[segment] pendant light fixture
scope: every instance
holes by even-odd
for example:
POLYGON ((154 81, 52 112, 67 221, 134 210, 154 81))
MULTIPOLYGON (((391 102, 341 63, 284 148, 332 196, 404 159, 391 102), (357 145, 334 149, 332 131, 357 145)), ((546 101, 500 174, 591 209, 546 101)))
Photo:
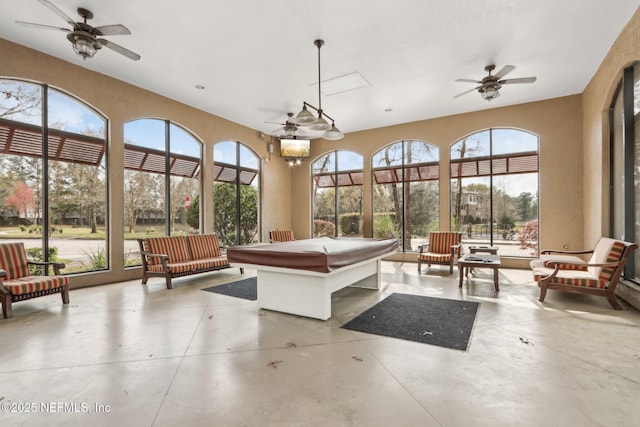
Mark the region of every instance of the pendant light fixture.
POLYGON ((343 138, 344 134, 336 127, 333 119, 322 110, 321 99, 321 71, 320 50, 324 43, 324 41, 320 39, 313 41, 318 50, 318 108, 306 102, 303 102, 303 108, 294 119, 290 120, 294 123, 301 126, 310 126, 311 130, 324 132, 323 134, 323 138, 329 140, 338 140, 343 138), (317 113, 317 117, 306 108, 308 107, 317 113), (327 119, 332 123, 330 124, 326 119, 327 119))

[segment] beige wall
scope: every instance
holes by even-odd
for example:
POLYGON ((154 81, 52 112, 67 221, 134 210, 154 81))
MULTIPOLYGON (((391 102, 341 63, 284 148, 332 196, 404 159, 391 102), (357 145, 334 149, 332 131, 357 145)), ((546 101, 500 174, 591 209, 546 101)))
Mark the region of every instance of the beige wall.
POLYGON ((608 135, 609 131, 607 115, 615 90, 622 76, 622 72, 624 68, 640 60, 640 8, 630 20, 612 47, 589 84, 583 94, 583 115, 584 151, 583 155, 585 196, 583 205, 584 217, 584 241, 587 247, 592 246, 601 235, 608 235, 609 227, 609 146, 608 135))
MULTIPOLYGON (((371 236, 372 205, 371 200, 371 155, 389 143, 405 139, 415 139, 425 141, 439 146, 441 163, 440 172, 440 229, 449 229, 449 181, 448 162, 450 145, 466 135, 492 127, 506 127, 522 129, 538 135, 540 142, 540 219, 542 247, 560 248, 564 245, 572 249, 582 247, 582 136, 581 95, 576 95, 551 100, 493 109, 347 134, 341 141, 313 140, 311 159, 332 150, 345 149, 354 151, 364 156, 365 169, 364 236, 371 236)), ((291 204, 294 210, 293 226, 296 236, 308 237, 312 234, 310 162, 293 169, 293 184, 294 194, 306 197, 295 197, 291 204)))
MULTIPOLYGON (((212 170, 213 144, 225 140, 239 141, 253 149, 262 158, 268 157, 266 144, 256 131, 109 77, 0 39, 0 77, 21 79, 44 83, 67 92, 90 104, 109 119, 110 143, 108 153, 108 164, 110 184, 109 199, 109 228, 111 271, 71 276, 71 287, 99 284, 141 277, 139 269, 125 270, 123 264, 124 253, 123 246, 124 231, 123 214, 123 124, 130 120, 147 117, 168 119, 188 129, 204 143, 203 188, 204 223, 205 231, 213 231, 212 170)), ((290 223, 290 169, 276 157, 270 162, 262 161, 263 175, 261 196, 263 201, 262 221, 265 230, 274 227, 287 227, 290 223)))

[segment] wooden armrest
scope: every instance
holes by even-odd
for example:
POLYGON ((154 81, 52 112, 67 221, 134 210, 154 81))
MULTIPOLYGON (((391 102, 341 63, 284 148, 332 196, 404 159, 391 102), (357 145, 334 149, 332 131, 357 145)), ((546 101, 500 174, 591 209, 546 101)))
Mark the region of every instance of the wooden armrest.
POLYGON ((146 257, 153 258, 169 259, 169 256, 166 254, 156 254, 145 251, 140 251, 140 254, 146 257))
POLYGON ((583 269, 590 267, 609 267, 614 268, 625 262, 622 260, 613 262, 601 263, 575 263, 563 261, 553 260, 548 260, 544 262, 544 266, 548 268, 555 268, 556 266, 561 267, 558 269, 568 269, 566 268, 560 268, 563 266, 574 266, 579 267, 583 269))
POLYGON ((140 252, 142 261, 143 263, 143 268, 146 270, 148 267, 149 262, 148 258, 158 258, 163 267, 163 270, 167 271, 167 261, 169 260, 169 256, 166 254, 156 254, 141 250, 140 252))
POLYGON ((49 261, 51 262, 37 261, 28 261, 28 265, 32 265, 36 266, 45 267, 44 271, 48 272, 48 266, 52 266, 54 271, 55 276, 56 275, 61 275, 60 270, 65 268, 65 264, 61 262, 57 262, 49 261))
POLYGON ((428 246, 429 248, 430 243, 424 243, 426 244, 419 245, 419 253, 424 253, 422 252, 428 251, 428 246))
POLYGON ((6 277, 7 273, 6 274, 6 270, 2 269, 0 269, 0 278, 2 278, 6 277))
POLYGON ((592 254, 593 250, 574 251, 560 250, 554 250, 546 249, 541 251, 541 254, 556 254, 573 255, 577 255, 592 254))
POLYGON ((456 258, 456 252, 458 252, 458 249, 461 249, 462 245, 463 244, 456 244, 451 246, 451 254, 452 258, 456 258))

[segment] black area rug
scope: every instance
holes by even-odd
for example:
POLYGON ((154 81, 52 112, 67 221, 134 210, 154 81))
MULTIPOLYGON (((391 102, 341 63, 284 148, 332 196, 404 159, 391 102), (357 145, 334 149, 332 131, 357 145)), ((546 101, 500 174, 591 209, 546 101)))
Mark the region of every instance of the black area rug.
POLYGON ((389 296, 342 326, 343 328, 373 334, 397 338, 466 351, 468 346, 479 303, 396 293, 389 296))
POLYGON ((257 300, 257 281, 256 277, 252 277, 232 282, 203 289, 203 290, 229 296, 251 300, 257 300))

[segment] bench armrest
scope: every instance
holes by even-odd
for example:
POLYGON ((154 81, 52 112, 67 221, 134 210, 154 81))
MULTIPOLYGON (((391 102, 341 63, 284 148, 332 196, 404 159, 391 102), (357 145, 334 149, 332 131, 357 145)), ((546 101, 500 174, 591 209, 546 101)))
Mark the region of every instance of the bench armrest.
POLYGON ((65 268, 65 264, 61 262, 54 262, 34 261, 28 261, 28 265, 32 265, 36 266, 45 267, 43 270, 48 273, 48 267, 52 265, 54 272, 55 275, 61 275, 60 270, 65 268))
POLYGON ((151 258, 158 258, 163 266, 163 270, 167 272, 167 261, 169 260, 169 256, 166 254, 156 254, 141 250, 140 253, 144 269, 147 270, 150 263, 149 260, 151 258))

